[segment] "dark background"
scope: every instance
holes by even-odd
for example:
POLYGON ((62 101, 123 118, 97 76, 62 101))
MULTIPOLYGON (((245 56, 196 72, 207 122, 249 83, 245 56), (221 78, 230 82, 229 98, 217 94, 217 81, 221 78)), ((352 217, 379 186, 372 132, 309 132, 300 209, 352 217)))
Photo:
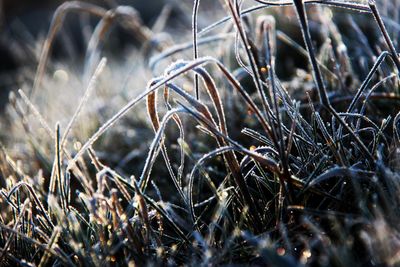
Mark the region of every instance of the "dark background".
MULTIPOLYGON (((21 78, 23 72, 27 70, 31 72, 35 70, 43 41, 48 31, 51 20, 57 7, 67 1, 57 0, 0 0, 0 112, 8 98, 9 90, 16 90, 23 83, 30 82, 26 80, 27 76, 33 76, 34 72, 21 78)), ((62 29, 56 38, 51 52, 50 59, 58 61, 66 61, 78 66, 83 59, 87 44, 87 35, 84 37, 84 30, 91 32, 100 19, 85 13, 69 12, 64 21, 62 29)), ((170 0, 89 0, 81 1, 98 5, 110 9, 118 5, 127 5, 132 6, 138 11, 143 22, 150 27, 154 22, 166 3, 170 4, 173 8, 173 17, 178 18, 181 12, 178 7, 180 1, 170 0)), ((116 57, 120 56, 129 48, 135 46, 135 38, 120 27, 116 26, 107 42, 109 52, 116 57)))

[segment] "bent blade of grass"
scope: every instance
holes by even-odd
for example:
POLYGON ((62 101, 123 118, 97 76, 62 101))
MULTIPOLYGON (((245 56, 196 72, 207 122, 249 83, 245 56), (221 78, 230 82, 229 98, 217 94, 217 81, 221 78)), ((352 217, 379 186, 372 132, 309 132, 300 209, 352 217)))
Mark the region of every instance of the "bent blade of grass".
MULTIPOLYGON (((382 85, 387 81, 397 76, 396 74, 392 74, 384 78, 375 84, 369 91, 365 96, 361 106, 359 114, 363 115, 364 114, 365 114, 366 109, 369 102, 369 100, 373 95, 374 91, 382 85)), ((358 120, 356 124, 357 125, 356 128, 358 130, 360 126, 360 120, 358 120)), ((393 94, 389 94, 388 96, 390 99, 390 95, 395 95, 393 94)))
POLYGON ((346 177, 351 180, 357 178, 364 179, 367 177, 372 177, 374 174, 374 172, 368 171, 363 170, 350 167, 351 168, 345 167, 332 167, 324 172, 324 173, 311 180, 309 184, 304 188, 303 192, 308 190, 313 187, 323 182, 333 178, 340 177, 346 177))
POLYGON ((85 64, 83 70, 83 75, 85 83, 89 78, 89 77, 95 75, 96 69, 93 73, 93 66, 97 63, 100 56, 100 52, 98 48, 100 42, 105 38, 111 27, 113 23, 116 18, 115 9, 106 12, 97 25, 90 39, 86 49, 85 60, 84 59, 85 64))
MULTIPOLYGON (((157 132, 160 126, 159 118, 157 110, 157 92, 151 92, 147 97, 147 109, 149 117, 150 117, 154 132, 157 132)), ((166 165, 173 182, 181 197, 185 200, 185 199, 180 183, 181 174, 178 169, 178 177, 174 174, 169 158, 167 149, 163 141, 161 141, 161 151, 166 165)), ((178 115, 174 113, 173 118, 175 122, 178 126, 180 131, 180 138, 184 137, 183 136, 183 129, 178 115)), ((157 80, 154 80, 149 83, 149 88, 157 82, 157 80)), ((168 92, 167 87, 164 88, 164 94, 168 94, 165 92, 168 92)), ((179 166, 182 167, 183 165, 179 166)), ((181 155, 182 157, 182 152, 181 155)))
MULTIPOLYGON (((179 137, 178 142, 180 149, 180 165, 178 168, 177 180, 179 185, 182 186, 183 173, 185 164, 185 153, 183 144, 185 139, 185 135, 183 123, 179 116, 177 115, 173 117, 173 118, 177 126, 178 126, 180 138, 179 137)), ((164 94, 163 94, 165 106, 166 106, 167 110, 171 110, 172 108, 171 104, 169 102, 169 91, 167 86, 165 86, 164 89, 164 94)))
MULTIPOLYGON (((148 183, 150 174, 156 157, 162 146, 163 141, 162 138, 167 122, 173 117, 173 115, 182 110, 178 109, 172 109, 165 114, 161 123, 160 124, 155 136, 149 149, 143 170, 138 182, 140 187, 141 191, 145 191, 148 183)), ((183 200, 186 202, 186 197, 180 189, 179 185, 175 185, 183 200)))
MULTIPOLYGON (((193 47, 193 42, 191 41, 189 42, 184 43, 180 44, 177 44, 171 47, 166 49, 162 52, 158 54, 151 57, 148 64, 154 75, 156 73, 156 69, 159 63, 163 60, 167 58, 171 58, 171 56, 189 49, 193 47)), ((198 37, 197 44, 199 46, 225 40, 234 36, 232 33, 220 33, 209 37, 199 38, 198 37)))
POLYGON ((367 76, 363 81, 362 84, 347 109, 347 113, 351 113, 355 107, 357 102, 366 89, 373 76, 377 71, 379 67, 386 58, 386 57, 390 55, 390 53, 386 51, 383 51, 376 60, 373 66, 367 76))
POLYGON ((119 22, 121 26, 132 32, 139 41, 143 43, 150 41, 153 34, 151 30, 146 26, 142 22, 139 14, 136 9, 130 6, 124 6, 122 5, 107 11, 97 25, 89 41, 86 52, 85 57, 84 75, 85 79, 91 76, 93 72, 93 67, 98 64, 99 59, 100 55, 99 47, 101 42, 106 38, 106 36, 111 29, 114 22, 119 22))
MULTIPOLYGON (((217 89, 213 79, 208 73, 208 72, 203 69, 199 67, 194 69, 202 78, 205 84, 208 93, 213 103, 215 109, 216 109, 219 122, 219 129, 223 135, 229 137, 227 130, 224 111, 223 110, 223 106, 217 89)), ((240 172, 240 168, 239 163, 233 151, 228 151, 224 154, 224 159, 226 164, 231 171, 239 187, 245 186, 245 181, 240 172), (239 184, 238 181, 242 181, 239 184)), ((222 146, 226 145, 224 139, 217 139, 218 145, 222 146)), ((251 203, 246 203, 249 205, 254 205, 251 203)))
POLYGON ((34 95, 36 90, 40 87, 45 71, 45 69, 52 47, 55 38, 57 34, 61 28, 65 17, 70 11, 85 12, 96 16, 101 17, 105 15, 106 11, 105 9, 96 5, 77 1, 72 1, 70 2, 66 2, 58 7, 54 13, 47 36, 43 45, 35 77, 33 86, 29 94, 30 98, 34 95))
MULTIPOLYGON (((204 80, 209 93, 216 107, 221 126, 220 127, 225 130, 222 131, 226 134, 225 117, 222 109, 222 105, 217 91, 211 77, 202 69, 197 68, 193 70, 198 72, 204 80)), ((172 84, 167 84, 167 86, 183 97, 200 112, 206 116, 207 118, 212 120, 212 116, 208 110, 203 104, 192 97, 186 93, 178 87, 172 84)), ((148 105, 149 113, 153 122, 153 125, 156 131, 159 127, 158 117, 156 112, 155 103, 155 99, 156 95, 153 93, 148 96, 148 105)), ((149 150, 152 151, 152 149, 149 150)))
POLYGON ((202 58, 183 67, 173 72, 165 77, 135 98, 130 101, 122 108, 111 118, 100 127, 89 139, 81 148, 77 153, 73 159, 69 161, 67 169, 71 169, 73 165, 75 165, 78 158, 80 158, 87 149, 105 132, 117 121, 121 118, 138 103, 142 100, 149 94, 153 92, 166 83, 171 80, 181 75, 192 68, 199 65, 205 64, 211 58, 202 58))
POLYGON ((193 194, 194 176, 197 170, 200 169, 200 171, 206 178, 207 183, 212 191, 213 191, 214 196, 212 197, 218 199, 219 201, 219 195, 216 187, 202 166, 203 162, 217 156, 227 152, 234 149, 235 148, 231 146, 228 146, 224 147, 220 147, 202 156, 196 163, 192 169, 192 170, 189 176, 188 189, 187 191, 188 195, 189 205, 192 218, 193 222, 195 222, 195 226, 197 226, 198 218, 197 218, 194 210, 195 204, 193 204, 193 194))

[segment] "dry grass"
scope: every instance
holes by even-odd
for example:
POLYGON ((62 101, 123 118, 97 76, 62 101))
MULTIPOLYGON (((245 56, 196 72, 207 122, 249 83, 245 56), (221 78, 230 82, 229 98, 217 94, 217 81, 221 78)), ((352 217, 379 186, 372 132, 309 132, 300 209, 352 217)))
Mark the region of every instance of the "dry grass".
POLYGON ((399 158, 400 144, 399 81, 400 63, 397 55, 400 5, 395 1, 370 2, 360 1, 246 1, 225 0, 214 4, 226 13, 212 24, 203 13, 201 1, 194 1, 193 9, 184 21, 192 21, 192 34, 179 34, 164 30, 170 7, 165 7, 153 29, 143 25, 134 9, 122 6, 109 10, 80 2, 65 3, 56 11, 41 53, 34 82, 11 95, 1 133, 0 170, 0 261, 2 265, 42 266, 229 265, 306 266, 394 266, 400 265, 399 198, 400 187, 399 158), (100 18, 89 43, 82 73, 78 74, 69 67, 49 60, 53 41, 70 11, 87 12, 100 18), (115 22, 138 35, 141 47, 122 63, 102 58, 101 44, 107 41, 106 34, 115 22))

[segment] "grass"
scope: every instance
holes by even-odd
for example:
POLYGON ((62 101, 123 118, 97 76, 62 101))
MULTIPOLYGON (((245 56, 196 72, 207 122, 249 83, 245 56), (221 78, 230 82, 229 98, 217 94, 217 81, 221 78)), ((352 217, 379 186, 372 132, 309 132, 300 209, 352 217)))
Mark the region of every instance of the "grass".
POLYGON ((45 266, 240 265, 275 266, 400 266, 399 198, 400 188, 400 139, 399 80, 400 64, 396 48, 400 20, 398 16, 399 4, 395 1, 263 1, 246 1, 227 0, 212 4, 224 13, 211 24, 200 1, 194 1, 192 13, 182 6, 193 26, 192 31, 179 34, 168 28, 167 19, 172 7, 166 6, 152 29, 142 24, 138 13, 131 7, 120 6, 110 10, 83 2, 69 2, 59 7, 55 13, 38 60, 36 75, 27 73, 27 83, 19 90, 12 93, 2 123, 0 161, 0 266, 45 266), (88 43, 82 71, 75 72, 67 65, 50 60, 53 42, 71 11, 88 13, 100 19, 88 43), (116 23, 137 35, 141 46, 124 63, 102 57, 108 34, 116 23))

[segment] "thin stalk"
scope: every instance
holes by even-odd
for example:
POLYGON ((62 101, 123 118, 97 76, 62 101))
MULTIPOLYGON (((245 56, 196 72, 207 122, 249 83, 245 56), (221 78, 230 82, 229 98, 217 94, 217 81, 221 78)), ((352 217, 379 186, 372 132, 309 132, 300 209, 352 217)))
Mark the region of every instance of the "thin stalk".
POLYGON ((322 76, 316 57, 312 43, 311 35, 309 29, 306 11, 302 0, 293 0, 300 23, 304 41, 308 52, 308 56, 313 70, 313 75, 315 80, 319 95, 320 101, 322 105, 329 106, 330 104, 329 100, 323 80, 322 76))
MULTIPOLYGON (((198 12, 200 1, 201 0, 194 0, 193 13, 192 17, 193 45, 193 56, 195 61, 198 57, 198 50, 197 37, 197 33, 198 27, 197 26, 198 12)), ((199 83, 198 74, 196 73, 194 74, 195 84, 195 96, 198 101, 199 98, 199 83)))
POLYGON ((391 55, 392 53, 393 60, 398 70, 398 75, 400 78, 400 61, 397 53, 393 43, 388 33, 384 23, 380 15, 376 5, 375 0, 369 0, 369 5, 371 9, 373 15, 378 24, 379 27, 382 33, 386 43, 389 48, 391 55))

